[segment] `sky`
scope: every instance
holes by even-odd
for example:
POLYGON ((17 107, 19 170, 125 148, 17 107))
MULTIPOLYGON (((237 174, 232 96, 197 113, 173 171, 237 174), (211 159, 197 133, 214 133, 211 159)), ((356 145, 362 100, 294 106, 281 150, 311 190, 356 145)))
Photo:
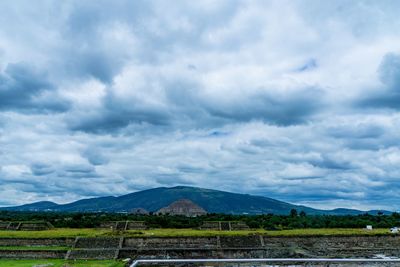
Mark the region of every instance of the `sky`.
POLYGON ((123 194, 151 188, 184 185, 260 195, 298 204, 327 209, 342 207, 366 210, 375 209, 400 210, 400 19, 400 1, 294 0, 236 0, 168 1, 130 0, 48 1, 8 0, 0 3, 0 207, 45 200, 65 203, 84 198, 123 194))

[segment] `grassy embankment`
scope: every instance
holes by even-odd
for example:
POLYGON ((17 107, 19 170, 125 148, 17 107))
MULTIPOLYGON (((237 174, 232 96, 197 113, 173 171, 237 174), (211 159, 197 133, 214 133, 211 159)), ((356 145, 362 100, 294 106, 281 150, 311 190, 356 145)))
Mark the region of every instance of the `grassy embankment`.
POLYGON ((52 267, 61 267, 65 266, 78 267, 122 267, 125 265, 121 262, 110 260, 105 260, 99 261, 95 260, 85 261, 81 260, 77 261, 53 260, 12 260, 0 259, 0 267, 31 267, 37 265, 53 264, 52 267))
POLYGON ((0 238, 61 238, 68 237, 73 238, 77 236, 85 237, 116 236, 142 237, 155 236, 165 237, 182 236, 236 236, 258 234, 270 236, 302 236, 351 235, 390 235, 389 229, 376 229, 369 231, 362 229, 298 229, 274 231, 263 230, 235 231, 213 231, 205 230, 183 229, 156 229, 136 231, 128 231, 120 233, 108 230, 96 229, 75 229, 59 228, 55 229, 42 231, 0 231, 0 238))

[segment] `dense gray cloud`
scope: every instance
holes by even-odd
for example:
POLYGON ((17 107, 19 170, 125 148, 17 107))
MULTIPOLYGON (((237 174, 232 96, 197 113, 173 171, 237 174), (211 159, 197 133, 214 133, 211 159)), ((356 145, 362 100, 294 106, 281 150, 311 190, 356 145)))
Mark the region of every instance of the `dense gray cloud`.
POLYGON ((158 186, 191 185, 262 195, 321 208, 347 207, 364 209, 381 208, 398 210, 400 149, 398 144, 400 121, 400 27, 398 17, 400 6, 398 1, 355 1, 335 0, 328 3, 309 0, 295 1, 177 1, 172 4, 165 1, 70 1, 61 3, 20 1, 0 2, 0 156, 0 205, 11 205, 40 200, 65 202, 87 197, 117 195, 158 186))
POLYGON ((51 91, 55 88, 46 78, 45 74, 37 72, 33 66, 21 63, 16 63, 14 64, 8 64, 3 73, 0 73, 0 110, 9 110, 32 111, 38 112, 49 111, 56 111, 60 112, 68 110, 69 103, 61 99, 51 91))
POLYGON ((379 69, 379 73, 382 85, 378 90, 371 92, 371 95, 364 97, 358 104, 363 107, 377 108, 400 109, 400 54, 388 53, 390 54, 385 55, 383 59, 379 69))

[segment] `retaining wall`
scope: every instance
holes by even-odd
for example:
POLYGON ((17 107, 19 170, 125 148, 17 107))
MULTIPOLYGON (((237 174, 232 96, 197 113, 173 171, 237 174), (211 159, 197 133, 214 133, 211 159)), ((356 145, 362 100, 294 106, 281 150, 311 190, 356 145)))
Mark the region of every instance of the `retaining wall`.
POLYGON ((143 230, 147 229, 147 227, 145 223, 146 222, 140 221, 128 221, 127 226, 127 230, 143 230))
POLYGON ((400 257, 400 236, 341 236, 337 237, 333 236, 310 237, 306 236, 302 237, 272 237, 255 235, 253 236, 225 236, 205 238, 204 237, 182 238, 129 238, 125 239, 120 253, 120 257, 124 257, 128 255, 133 256, 135 252, 139 257, 167 257, 174 258, 176 254, 183 258, 194 257, 213 257, 226 258, 231 257, 235 258, 252 257, 270 257, 274 258, 285 257, 297 257, 301 258, 308 257, 365 257, 369 258, 373 257, 377 254, 383 254, 387 256, 391 256, 400 257))
POLYGON ((147 229, 146 223, 143 221, 118 221, 114 222, 107 222, 101 223, 100 228, 107 229, 111 229, 120 231, 133 230, 143 230, 147 229))
POLYGON ((118 250, 116 249, 86 249, 84 250, 73 250, 68 253, 67 259, 95 259, 100 260, 113 259, 117 258, 118 254, 118 250))
POLYGON ((117 248, 120 246, 120 242, 121 238, 117 237, 106 237, 86 238, 78 237, 74 245, 74 248, 90 248, 88 249, 95 248, 117 248))
POLYGON ((193 238, 189 237, 149 237, 145 238, 125 238, 122 247, 125 248, 186 248, 218 248, 218 242, 217 237, 197 237, 193 238))
POLYGON ((0 250, 0 260, 1 258, 16 259, 60 259, 64 258, 66 254, 66 250, 0 250))
POLYGON ((33 239, 35 238, 0 238, 0 246, 72 246, 75 240, 75 238, 39 238, 33 239))
POLYGON ((261 238, 259 235, 253 235, 251 236, 221 236, 220 239, 220 244, 222 248, 248 248, 246 247, 254 248, 258 248, 262 247, 262 243, 261 238))
POLYGON ((23 222, 25 221, 19 222, 6 222, 2 221, 1 223, 0 221, 0 229, 3 230, 17 230, 34 231, 47 230, 53 228, 54 228, 52 224, 48 222, 44 222, 40 221, 36 222, 23 222))
POLYGON ((250 236, 189 237, 137 237, 133 238, 111 237, 85 238, 76 238, 74 245, 71 239, 0 239, 0 246, 70 246, 74 247, 67 253, 60 251, 31 251, 27 250, 13 251, 0 251, 0 258, 61 258, 65 256, 69 259, 103 259, 126 258, 226 258, 259 258, 263 257, 272 258, 284 258, 289 257, 294 258, 335 257, 339 258, 354 257, 363 257, 370 258, 377 254, 400 257, 400 236, 342 236, 336 237, 332 236, 310 237, 273 237, 252 235, 250 236))

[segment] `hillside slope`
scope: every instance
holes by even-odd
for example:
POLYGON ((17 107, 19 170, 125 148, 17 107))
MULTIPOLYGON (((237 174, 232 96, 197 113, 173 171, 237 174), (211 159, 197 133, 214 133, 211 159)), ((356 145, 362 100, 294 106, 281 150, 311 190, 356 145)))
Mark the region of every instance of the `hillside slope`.
POLYGON ((52 202, 39 202, 20 206, 3 208, 1 209, 28 211, 43 211, 84 212, 128 212, 135 208, 143 208, 151 212, 154 212, 169 205, 173 202, 182 199, 187 199, 192 201, 210 213, 241 214, 265 214, 269 213, 280 214, 288 214, 291 209, 297 209, 299 212, 303 210, 308 214, 333 214, 337 215, 348 214, 356 214, 365 213, 361 211, 345 209, 325 210, 319 210, 303 206, 299 206, 269 198, 267 197, 233 193, 215 190, 192 187, 178 186, 170 188, 161 187, 137 192, 117 197, 103 197, 79 200, 71 203, 59 205, 52 202))

